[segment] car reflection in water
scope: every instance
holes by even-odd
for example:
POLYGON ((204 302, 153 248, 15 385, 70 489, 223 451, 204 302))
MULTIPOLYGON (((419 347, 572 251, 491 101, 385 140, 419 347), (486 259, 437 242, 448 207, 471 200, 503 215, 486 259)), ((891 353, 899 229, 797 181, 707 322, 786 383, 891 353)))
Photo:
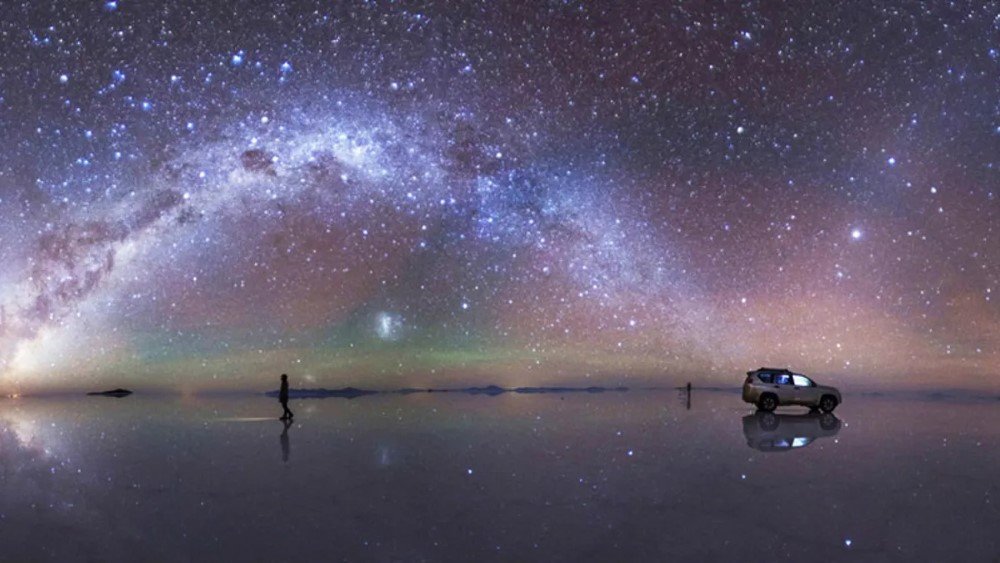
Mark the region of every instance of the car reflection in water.
POLYGON ((824 438, 834 436, 840 431, 841 421, 831 413, 821 413, 812 411, 804 414, 778 414, 771 412, 758 411, 753 414, 743 417, 743 431, 749 447, 766 452, 787 451, 804 447, 808 445, 818 438, 824 438))

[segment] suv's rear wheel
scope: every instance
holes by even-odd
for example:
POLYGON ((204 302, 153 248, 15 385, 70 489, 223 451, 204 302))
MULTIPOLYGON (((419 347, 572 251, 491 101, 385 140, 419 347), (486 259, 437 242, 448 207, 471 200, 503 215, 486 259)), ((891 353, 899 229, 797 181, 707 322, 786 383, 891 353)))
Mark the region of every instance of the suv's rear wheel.
POLYGON ((836 398, 831 395, 825 395, 820 399, 819 407, 823 412, 828 413, 832 412, 836 407, 838 403, 836 398))
POLYGON ((766 412, 770 412, 775 410, 778 405, 778 401, 776 395, 769 393, 767 393, 760 396, 758 400, 757 405, 758 409, 766 412))

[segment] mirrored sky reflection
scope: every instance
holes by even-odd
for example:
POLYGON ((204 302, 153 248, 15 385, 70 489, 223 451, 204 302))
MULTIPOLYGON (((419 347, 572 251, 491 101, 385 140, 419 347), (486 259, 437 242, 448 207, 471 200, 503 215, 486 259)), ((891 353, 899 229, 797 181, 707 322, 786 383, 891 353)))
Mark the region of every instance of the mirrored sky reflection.
POLYGON ((1000 369, 1000 183, 999 24, 994 2, 865 3, 829 1, 791 6, 740 4, 533 2, 178 1, 3 2, 0 23, 0 126, 7 141, 0 153, 0 392, 110 387, 259 388, 286 370, 316 385, 381 387, 496 383, 504 386, 688 380, 732 383, 733 375, 761 365, 790 366, 837 382, 878 386, 997 388, 1000 369))
MULTIPOLYGON (((26 399, 4 402, 0 423, 0 542, 5 560, 132 559, 137 553, 154 560, 438 560, 459 554, 475 560, 703 560, 745 554, 745 559, 837 559, 854 556, 869 560, 988 560, 1000 553, 997 468, 1000 464, 1000 413, 993 402, 902 401, 885 398, 854 399, 838 409, 840 431, 790 451, 769 454, 749 446, 742 419, 751 412, 734 393, 696 393, 689 411, 673 392, 551 396, 398 396, 296 401, 297 421, 282 439, 282 423, 271 418, 275 402, 258 397, 190 400, 108 399, 26 399)), ((790 408, 785 417, 805 414, 790 408)))

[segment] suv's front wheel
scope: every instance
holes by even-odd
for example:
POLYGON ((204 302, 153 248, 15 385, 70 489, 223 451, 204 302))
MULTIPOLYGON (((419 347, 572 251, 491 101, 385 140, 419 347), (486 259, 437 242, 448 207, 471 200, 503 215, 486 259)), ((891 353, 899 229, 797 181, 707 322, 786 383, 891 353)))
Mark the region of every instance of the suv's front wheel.
POLYGON ((769 412, 774 411, 778 405, 778 401, 775 395, 770 393, 766 393, 761 396, 758 400, 757 405, 758 409, 762 411, 769 412))
POLYGON ((819 405, 820 410, 826 413, 830 413, 835 409, 838 404, 836 398, 831 395, 824 395, 821 399, 819 405))

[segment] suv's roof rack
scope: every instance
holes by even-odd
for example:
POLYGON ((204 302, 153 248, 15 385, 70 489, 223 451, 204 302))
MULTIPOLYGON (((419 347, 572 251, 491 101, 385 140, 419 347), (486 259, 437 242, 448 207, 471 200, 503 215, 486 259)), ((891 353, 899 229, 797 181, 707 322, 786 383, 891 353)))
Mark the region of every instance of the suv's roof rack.
POLYGON ((757 370, 758 371, 775 372, 779 372, 792 373, 791 371, 785 368, 772 368, 762 367, 757 370))

